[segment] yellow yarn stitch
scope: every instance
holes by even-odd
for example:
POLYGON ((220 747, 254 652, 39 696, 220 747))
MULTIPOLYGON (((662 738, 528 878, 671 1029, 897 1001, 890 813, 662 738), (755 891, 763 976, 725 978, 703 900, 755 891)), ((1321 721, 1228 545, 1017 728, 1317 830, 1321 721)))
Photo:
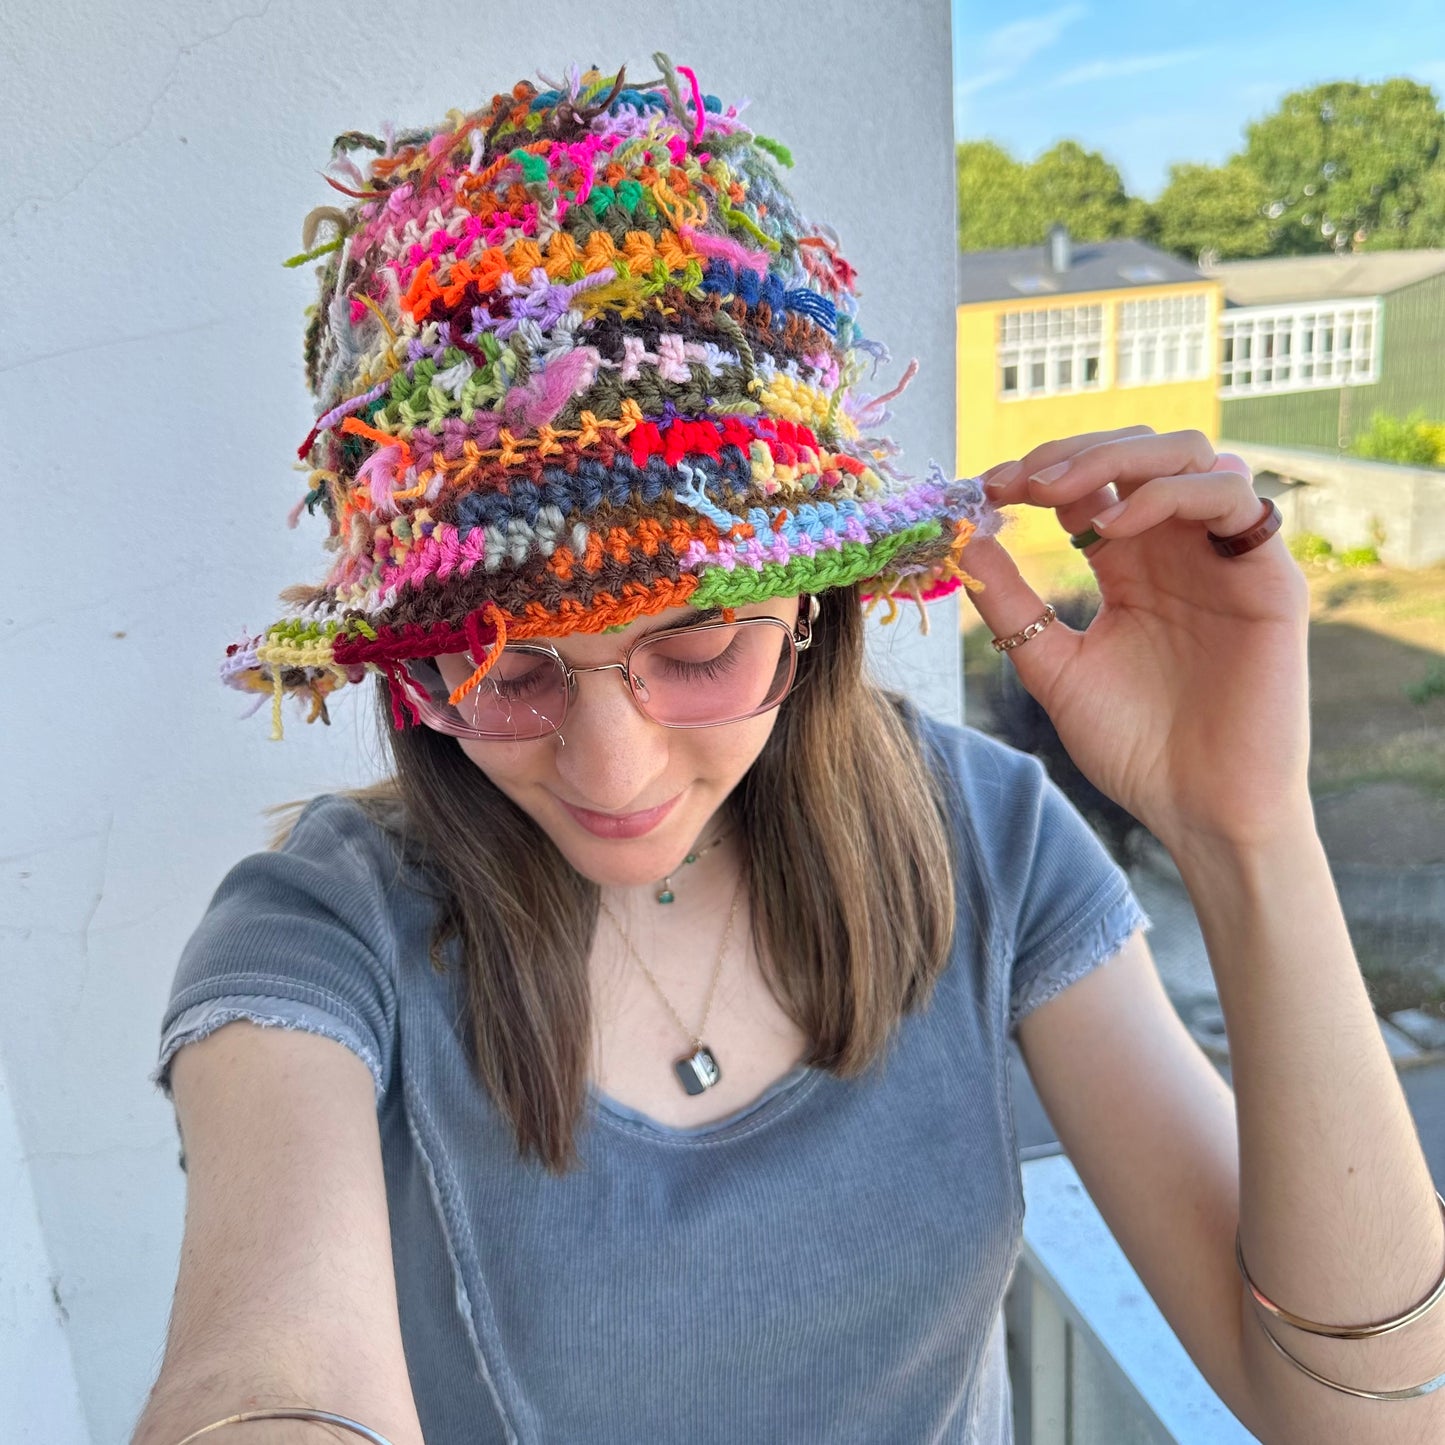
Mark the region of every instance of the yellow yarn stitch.
MULTIPOLYGON (((831 419, 832 399, 829 394, 787 375, 779 374, 759 390, 760 400, 770 414, 812 426, 827 426, 831 419)), ((857 425, 848 414, 840 412, 836 419, 836 426, 843 436, 853 438, 859 435, 857 425)))

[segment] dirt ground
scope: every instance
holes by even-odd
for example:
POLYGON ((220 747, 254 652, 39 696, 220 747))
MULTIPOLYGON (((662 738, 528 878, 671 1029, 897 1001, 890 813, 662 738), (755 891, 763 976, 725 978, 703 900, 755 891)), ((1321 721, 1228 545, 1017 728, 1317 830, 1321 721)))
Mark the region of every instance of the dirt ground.
MULTIPOLYGON (((1445 864, 1445 565, 1408 571, 1379 566, 1347 569, 1334 565, 1305 564, 1312 597, 1309 654, 1311 682, 1311 787, 1321 836, 1333 864, 1407 868, 1424 864, 1445 864)), ((1095 591, 1091 572, 1057 531, 1014 529, 1004 539, 1025 577, 1045 599, 1095 591)), ((1373 958, 1367 938, 1355 939, 1363 967, 1380 1010, 1417 1006, 1445 1014, 1445 959, 1421 960, 1422 968, 1399 967, 1397 959, 1373 958)), ((989 732, 999 698, 1001 661, 972 607, 962 603, 967 721, 989 732)))

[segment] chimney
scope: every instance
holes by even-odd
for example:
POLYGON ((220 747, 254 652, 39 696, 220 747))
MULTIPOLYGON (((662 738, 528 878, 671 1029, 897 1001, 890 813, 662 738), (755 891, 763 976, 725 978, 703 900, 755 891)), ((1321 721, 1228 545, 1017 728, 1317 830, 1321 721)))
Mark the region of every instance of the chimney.
POLYGON ((1058 274, 1066 272, 1070 267, 1072 258, 1070 237, 1066 226, 1060 223, 1056 223, 1049 229, 1047 245, 1050 270, 1058 274))

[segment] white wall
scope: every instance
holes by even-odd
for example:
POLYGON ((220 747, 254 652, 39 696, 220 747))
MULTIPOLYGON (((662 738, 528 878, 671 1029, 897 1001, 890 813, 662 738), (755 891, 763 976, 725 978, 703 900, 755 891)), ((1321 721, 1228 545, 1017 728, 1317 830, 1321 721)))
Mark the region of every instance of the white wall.
MULTIPOLYGON (((288 461, 312 420, 299 369, 302 314, 314 281, 279 264, 298 249, 301 217, 330 194, 318 174, 338 130, 427 122, 540 69, 557 75, 570 60, 650 74, 653 49, 695 66, 705 89, 727 99, 754 96, 753 124, 796 150, 790 182, 808 212, 835 223, 862 278, 864 331, 892 345, 896 363, 875 389, 887 388, 912 354, 924 363, 892 426, 915 470, 952 459, 953 216, 948 11, 942 0, 880 6, 849 0, 782 9, 754 0, 725 9, 558 2, 491 25, 485 8, 405 11, 370 0, 146 0, 141 5, 55 0, 0 37, 0 117, 11 140, 0 176, 0 245, 11 259, 0 300, 6 584, 0 612, 0 745, 8 780, 0 826, 0 1070, 10 1082, 14 1148, 0 1147, 6 1201, 34 1198, 31 1228, 0 1238, 0 1280, 30 1280, 26 1302, 0 1320, 0 1342, 51 1333, 60 1380, 64 1332, 95 1445, 124 1441, 159 1360, 184 1204, 171 1111, 146 1081, 176 955, 225 867, 263 840, 262 805, 362 780, 375 764, 354 698, 339 702, 330 732, 293 722, 282 746, 212 679, 225 643, 271 620, 280 586, 321 575, 320 522, 287 533, 282 520, 301 490, 288 461), (40 1279, 56 1282, 50 1326, 35 1314, 40 1279)), ((888 651, 928 708, 958 716, 957 608, 933 608, 934 635, 920 646, 909 620, 890 630, 888 651)), ((69 1443, 62 1423, 30 1438, 69 1443)))
POLYGON ((87 1438, 62 1311, 57 1309, 40 1220, 30 1186, 28 1162, 23 1153, 8 1090, 0 1070, 0 1390, 0 1418, 10 1439, 33 1439, 51 1445, 83 1445, 87 1438))

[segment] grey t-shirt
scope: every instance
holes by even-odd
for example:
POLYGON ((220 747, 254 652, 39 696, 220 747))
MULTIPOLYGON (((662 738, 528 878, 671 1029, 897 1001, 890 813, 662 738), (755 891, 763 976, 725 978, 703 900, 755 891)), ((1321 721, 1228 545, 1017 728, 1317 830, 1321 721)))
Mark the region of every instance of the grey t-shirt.
POLYGON ((1007 1038, 1022 1016, 1111 955, 1147 920, 1116 863, 1036 760, 974 730, 935 723, 908 709, 945 778, 955 841, 958 922, 951 958, 928 1008, 907 1016, 881 1065, 853 1081, 799 1066, 741 1112, 694 1129, 667 1128, 595 1092, 579 1145, 585 1167, 560 1178, 518 1158, 512 1133, 469 1067, 459 979, 427 961, 434 902, 399 863, 389 837, 352 801, 328 794, 309 804, 283 850, 246 857, 227 875, 181 959, 163 1026, 158 1081, 178 1048, 235 1019, 320 1032, 358 1053, 375 1077, 403 1340, 427 1445, 637 1445, 1007 1444, 1013 1439, 1000 1305, 1020 1249, 1023 1200, 1010 1102, 1007 1038))

